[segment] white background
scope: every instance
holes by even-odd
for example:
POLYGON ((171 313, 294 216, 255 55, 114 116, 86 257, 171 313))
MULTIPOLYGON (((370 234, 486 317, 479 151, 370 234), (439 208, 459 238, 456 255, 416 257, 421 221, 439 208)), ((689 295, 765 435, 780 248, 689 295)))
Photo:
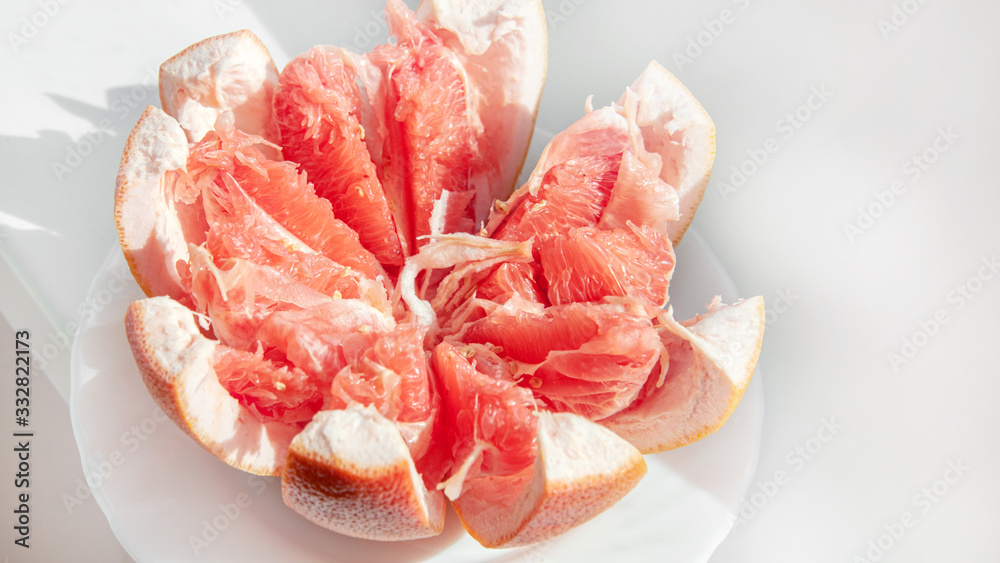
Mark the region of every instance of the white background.
MULTIPOLYGON (((766 404, 759 465, 738 525, 711 559, 712 563, 806 561, 1000 561, 1000 545, 992 539, 1000 523, 998 412, 1000 348, 1000 276, 983 266, 1000 254, 1000 193, 995 171, 1000 91, 1000 4, 969 0, 845 0, 837 3, 770 0, 650 1, 546 0, 549 28, 549 74, 536 125, 544 131, 559 131, 580 116, 587 94, 600 106, 611 101, 655 58, 682 79, 714 117, 719 134, 715 174, 694 222, 745 295, 764 295, 771 312, 761 360, 766 404), (733 172, 742 166, 750 174, 742 184, 733 172)), ((318 42, 365 50, 385 38, 378 3, 244 0, 137 3, 17 0, 0 8, 0 179, 0 246, 43 306, 34 308, 5 277, 4 311, 14 329, 31 328, 37 350, 50 343, 58 353, 47 363, 56 387, 37 377, 34 422, 48 431, 37 439, 39 475, 56 486, 38 507, 34 557, 10 551, 9 526, 0 527, 0 555, 12 560, 126 560, 91 498, 68 512, 64 496, 82 475, 70 432, 68 412, 55 390, 65 382, 65 344, 58 336, 87 312, 87 286, 116 240, 111 211, 114 179, 124 138, 146 104, 158 104, 149 73, 174 52, 209 35, 249 27, 266 42, 279 65, 318 42)), ((0 494, 4 514, 13 503, 5 476, 0 494)), ((12 456, 0 455, 5 475, 12 456)))

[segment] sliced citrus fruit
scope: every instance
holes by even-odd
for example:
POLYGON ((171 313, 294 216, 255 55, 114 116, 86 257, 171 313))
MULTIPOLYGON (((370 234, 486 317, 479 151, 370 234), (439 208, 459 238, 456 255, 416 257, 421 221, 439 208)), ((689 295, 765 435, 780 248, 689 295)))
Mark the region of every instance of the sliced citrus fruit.
POLYGON ((531 468, 509 477, 475 479, 453 504, 469 534, 486 547, 513 547, 532 544, 551 538, 589 520, 614 504, 637 485, 646 472, 646 464, 639 452, 627 442, 601 426, 573 414, 539 411, 537 415, 537 456, 531 468))
POLYGON ((256 335, 261 342, 282 352, 288 360, 308 374, 321 386, 326 396, 331 381, 337 373, 359 360, 384 335, 393 330, 395 323, 393 319, 360 300, 354 299, 334 299, 321 304, 302 309, 292 308, 276 311, 267 316, 256 335))
POLYGON ((285 157, 297 162, 315 184, 318 194, 333 203, 335 214, 359 233, 363 243, 383 264, 402 265, 407 240, 406 222, 397 226, 395 217, 405 218, 406 201, 388 200, 375 165, 383 151, 378 125, 365 117, 375 111, 370 96, 377 96, 383 86, 381 74, 363 58, 334 47, 316 47, 293 60, 282 70, 273 103, 285 157), (374 93, 364 87, 371 84, 374 93))
POLYGON ((161 65, 159 73, 159 86, 161 103, 165 112, 177 120, 191 142, 199 141, 213 127, 218 116, 225 111, 233 111, 237 128, 252 135, 257 135, 272 141, 277 140, 277 131, 271 113, 271 101, 278 76, 276 67, 267 49, 256 35, 246 29, 205 39, 176 54, 161 65))
POLYGON ((496 206, 496 209, 509 210, 504 220, 492 234, 494 238, 505 240, 526 240, 531 237, 541 240, 554 235, 565 233, 574 228, 596 225, 608 202, 617 177, 621 155, 588 156, 568 160, 547 170, 539 182, 537 192, 523 189, 517 191, 509 202, 496 206))
POLYGON ((545 297, 540 284, 543 277, 537 264, 533 264, 517 262, 504 262, 494 269, 490 273, 477 287, 477 295, 483 298, 500 303, 505 302, 515 296, 521 299, 537 303, 545 303, 545 297))
POLYGON ((390 420, 405 422, 424 422, 431 414, 431 394, 427 364, 423 343, 426 328, 415 324, 400 324, 368 346, 346 369, 337 373, 333 381, 333 394, 332 409, 344 408, 354 403, 373 405, 390 420))
POLYGON ((419 9, 420 19, 398 0, 388 1, 385 16, 395 43, 380 45, 366 57, 333 47, 318 47, 291 62, 282 72, 273 103, 286 156, 300 163, 316 184, 320 194, 333 200, 336 213, 362 234, 364 244, 386 264, 398 265, 421 244, 425 235, 471 231, 483 223, 494 198, 507 196, 524 159, 544 79, 545 24, 540 2, 491 2, 472 8, 448 2, 425 2, 419 9))
POLYGON ((554 305, 578 302, 598 301, 608 296, 634 296, 645 300, 654 308, 666 305, 669 280, 672 274, 675 258, 669 241, 652 228, 646 227, 639 228, 629 223, 628 228, 608 230, 586 227, 571 230, 565 235, 544 240, 539 247, 540 262, 548 287, 548 300, 554 305))
POLYGON ((541 314, 525 311, 509 312, 502 308, 470 326, 463 336, 464 341, 500 346, 504 358, 515 363, 514 375, 552 409, 561 412, 570 412, 595 420, 604 418, 627 407, 640 391, 659 359, 660 343, 652 323, 644 317, 634 315, 615 305, 571 303, 567 305, 547 307, 541 314))
POLYGON ((265 357, 262 346, 258 345, 254 353, 223 346, 217 347, 214 357, 214 370, 219 382, 231 396, 253 413, 260 420, 266 422, 278 421, 288 424, 299 425, 307 423, 323 406, 323 393, 317 381, 283 358, 265 357))
POLYGON ((192 312, 169 297, 155 297, 130 304, 125 321, 126 332, 142 377, 153 399, 178 426, 214 455, 231 466, 259 475, 280 475, 288 447, 301 427, 274 420, 264 421, 234 398, 220 383, 214 366, 222 345, 203 336, 192 312))
POLYGON ((760 350, 764 327, 764 307, 762 298, 755 297, 727 307, 715 300, 706 315, 678 324, 669 312, 661 314, 659 331, 668 361, 664 362, 660 373, 651 377, 639 397, 626 409, 599 422, 628 440, 644 453, 654 453, 686 445, 718 430, 727 420, 738 404, 754 371, 760 350))
POLYGON ((372 54, 372 61, 383 69, 391 87, 390 97, 394 101, 393 118, 400 126, 413 222, 414 248, 426 242, 419 238, 433 234, 472 231, 473 227, 471 208, 475 194, 472 178, 475 169, 485 167, 483 161, 494 157, 476 145, 482 127, 471 101, 473 94, 466 81, 464 71, 455 55, 398 0, 389 0, 386 12, 390 31, 397 39, 396 44, 379 46, 372 54))
MULTIPOLYGON (((676 246, 693 218, 710 176, 715 153, 714 124, 700 104, 676 78, 654 61, 621 97, 617 104, 595 110, 590 108, 582 118, 555 136, 545 148, 527 183, 516 191, 507 202, 495 206, 486 230, 501 238, 510 238, 512 226, 520 224, 530 209, 546 201, 543 191, 551 191, 553 185, 575 186, 581 184, 580 175, 553 179, 552 173, 564 167, 584 171, 583 178, 597 178, 596 174, 577 164, 584 159, 603 164, 603 190, 593 209, 581 208, 565 203, 555 206, 571 218, 563 221, 592 222, 606 228, 624 227, 629 221, 640 226, 648 225, 663 233, 676 246)), ((594 179, 583 183, 594 185, 594 179)))
POLYGON ((289 239, 289 246, 304 246, 290 243, 301 242, 337 263, 354 269, 373 280, 385 274, 375 257, 360 245, 358 234, 346 224, 335 217, 330 202, 318 196, 293 162, 272 160, 259 149, 267 144, 259 137, 248 135, 235 128, 230 113, 223 113, 216 127, 191 148, 187 166, 193 189, 202 194, 210 222, 214 224, 223 219, 233 220, 249 214, 260 216, 264 231, 257 236, 265 236, 279 230, 278 239, 289 239))
POLYGON ((244 349, 251 349, 259 338, 258 333, 262 324, 271 315, 280 310, 295 310, 323 306, 334 299, 281 274, 273 269, 240 259, 225 259, 220 267, 203 247, 190 246, 190 248, 190 274, 189 291, 196 310, 209 316, 215 336, 228 345, 244 349))
POLYGON ((245 31, 209 38, 177 54, 161 67, 161 97, 166 113, 148 108, 125 144, 114 210, 123 252, 146 295, 165 295, 132 304, 126 318, 128 337, 144 380, 153 397, 181 428, 222 461, 255 473, 282 475, 284 502, 322 527, 359 538, 403 541, 441 533, 447 496, 472 536, 488 547, 525 545, 552 537, 595 516, 634 487, 646 470, 641 454, 683 445, 719 428, 735 407, 754 369, 764 325, 760 297, 727 307, 713 301, 706 315, 680 323, 664 310, 675 260, 673 250, 700 202, 714 158, 714 126, 690 92, 653 62, 614 105, 593 110, 551 140, 524 186, 510 192, 524 159, 545 75, 545 15, 538 0, 423 0, 414 13, 399 0, 387 0, 386 17, 392 41, 363 56, 337 47, 317 47, 290 62, 280 75, 259 39, 245 31))
POLYGON ((434 370, 442 389, 443 403, 444 435, 438 438, 449 443, 454 465, 448 478, 439 486, 452 501, 459 498, 468 482, 482 477, 515 475, 531 465, 535 457, 536 420, 533 414, 537 407, 530 391, 517 385, 506 362, 483 345, 467 345, 459 347, 445 341, 434 348, 434 370))
POLYGON ((475 185, 475 225, 485 222, 494 201, 506 199, 513 189, 526 155, 546 74, 547 37, 542 3, 536 0, 492 0, 470 3, 454 0, 423 0, 417 8, 417 17, 456 54, 464 70, 469 89, 476 93, 470 101, 482 124, 483 132, 476 141, 482 153, 497 155, 496 160, 477 163, 486 170, 473 169, 472 180, 475 185))

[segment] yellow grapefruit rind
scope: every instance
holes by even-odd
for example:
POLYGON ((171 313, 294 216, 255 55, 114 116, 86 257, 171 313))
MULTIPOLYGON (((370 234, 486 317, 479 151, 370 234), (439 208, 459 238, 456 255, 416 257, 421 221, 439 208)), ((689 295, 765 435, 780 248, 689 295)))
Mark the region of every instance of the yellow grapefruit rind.
POLYGON ((646 464, 640 452, 629 443, 603 427, 575 414, 539 411, 538 416, 538 451, 533 474, 514 506, 495 506, 490 498, 479 499, 469 498, 468 491, 452 503, 469 534, 486 548, 513 547, 534 544, 554 537, 593 518, 614 504, 634 488, 646 473, 646 464))
POLYGON ((339 533, 358 538, 388 541, 417 539, 437 535, 442 531, 444 520, 444 498, 442 493, 426 489, 397 426, 372 407, 353 406, 344 410, 321 411, 291 443, 282 480, 282 491, 285 504, 315 524, 339 533))
POLYGON ((665 384, 624 410, 598 422, 634 444, 643 454, 657 453, 690 444, 720 429, 738 405, 748 385, 758 360, 764 332, 765 314, 763 298, 758 296, 727 306, 713 303, 707 314, 683 323, 676 323, 669 312, 660 319, 666 322, 666 329, 678 338, 689 343, 693 351, 694 363, 691 368, 674 376, 669 373, 665 384))
POLYGON ((464 0, 422 0, 416 11, 417 17, 443 40, 444 44, 455 52, 465 71, 466 80, 476 94, 473 104, 483 125, 483 139, 500 147, 507 147, 499 164, 500 179, 495 190, 486 197, 477 197, 477 220, 484 221, 495 199, 504 200, 512 192, 527 155, 547 72, 547 33, 544 9, 541 0, 488 0, 481 2, 468 2, 464 0))
POLYGON ((165 171, 185 168, 188 155, 188 146, 184 133, 174 119, 151 105, 144 112, 128 137, 123 152, 116 182, 114 213, 121 249, 135 279, 147 296, 166 295, 178 298, 184 295, 175 265, 178 260, 186 260, 188 255, 187 243, 165 186, 165 171))
POLYGON ((276 422, 260 422, 221 386, 213 367, 213 355, 219 343, 202 336, 193 313, 181 304, 167 297, 156 297, 131 303, 125 317, 126 334, 142 377, 151 396, 164 412, 183 430, 214 455, 231 466, 254 474, 274 476, 280 475, 288 447, 299 428, 276 422))
POLYGON ((208 38, 186 48, 163 63, 159 71, 159 89, 161 104, 165 112, 175 118, 186 133, 189 142, 197 142, 212 129, 219 115, 228 109, 234 113, 236 127, 247 133, 260 136, 272 142, 277 142, 277 127, 272 115, 271 102, 278 79, 278 71, 266 47, 255 34, 246 29, 208 38))
MULTIPOLYGON (((631 86, 640 101, 638 108, 637 122, 642 126, 669 116, 666 129, 682 134, 683 161, 676 163, 679 174, 679 182, 675 185, 680 201, 680 220, 668 224, 668 235, 675 248, 680 241, 692 221, 709 182, 716 153, 715 126, 711 117, 686 86, 658 62, 652 61, 631 86)), ((664 172, 672 165, 668 150, 659 153, 663 160, 664 172)), ((624 104, 624 95, 618 104, 624 104)))

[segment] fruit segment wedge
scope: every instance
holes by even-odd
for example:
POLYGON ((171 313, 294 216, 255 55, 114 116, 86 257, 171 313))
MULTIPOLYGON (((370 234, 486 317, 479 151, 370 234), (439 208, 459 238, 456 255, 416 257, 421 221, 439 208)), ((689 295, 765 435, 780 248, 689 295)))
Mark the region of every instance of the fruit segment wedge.
POLYGON ((178 426, 214 455, 234 467, 259 475, 280 475, 289 446, 300 427, 276 422, 263 422, 228 393, 219 382, 213 363, 219 342, 203 337, 192 311, 168 297, 156 297, 135 302, 128 309, 125 320, 126 333, 142 377, 153 399, 178 426))
POLYGON ((417 471, 406 443, 396 425, 384 417, 373 407, 362 407, 355 405, 342 410, 321 411, 291 443, 282 481, 282 493, 286 505, 316 524, 339 533, 359 538, 383 540, 407 540, 437 535, 442 531, 444 519, 444 496, 438 491, 428 491, 417 471))
POLYGON ((474 175, 475 191, 475 221, 478 226, 486 219, 494 200, 507 198, 513 189, 527 152, 547 69, 547 35, 542 4, 536 0, 488 0, 480 2, 468 2, 461 0, 423 0, 417 8, 417 17, 435 33, 457 56, 466 72, 466 78, 471 90, 477 93, 471 102, 482 123, 484 133, 479 139, 480 149, 489 154, 499 154, 494 170, 483 170, 480 174, 495 175, 495 179, 474 175))
POLYGON ((362 243, 385 265, 402 265, 407 242, 408 209, 395 199, 388 199, 382 183, 386 173, 377 168, 376 163, 381 164, 385 141, 373 105, 384 104, 385 86, 381 73, 364 57, 336 47, 318 46, 288 63, 281 73, 273 102, 274 110, 284 149, 284 156, 298 163, 316 186, 317 193, 331 202, 335 214, 359 232, 362 243))
POLYGON ((536 233, 555 219, 547 217, 544 204, 551 196, 567 200, 557 207, 561 209, 580 207, 578 220, 606 228, 624 228, 630 221, 638 226, 648 226, 662 233, 676 246, 693 218, 710 176, 715 155, 714 124, 700 104, 676 78, 654 60, 614 105, 597 109, 589 108, 584 116, 554 137, 544 150, 527 183, 514 192, 508 200, 495 205, 486 227, 488 233, 500 238, 518 237, 528 232, 536 233), (573 196, 590 190, 590 197, 573 196), (593 210, 581 206, 591 202, 593 210), (599 219, 589 215, 597 212, 599 219))
POLYGON ((762 297, 754 297, 729 306, 713 301, 707 314, 683 323, 676 322, 669 311, 660 316, 662 341, 668 361, 665 368, 666 373, 654 374, 636 400, 626 409, 598 422, 629 441, 645 454, 668 450, 694 442, 718 430, 728 419, 740 401, 756 366, 764 331, 764 306, 762 297))
POLYGON ((175 118, 186 133, 188 141, 197 142, 212 129, 218 116, 228 110, 233 111, 237 128, 247 133, 260 136, 272 142, 277 140, 277 131, 271 112, 271 101, 278 76, 277 69, 266 47, 251 31, 243 30, 208 38, 187 48, 169 59, 160 66, 159 85, 161 103, 165 112, 175 118))
POLYGON ((272 101, 285 156, 298 162, 316 185, 318 193, 334 202, 335 212, 362 235, 362 242, 386 265, 402 265, 404 258, 415 253, 428 235, 479 230, 495 198, 509 195, 526 154, 544 81, 546 37, 544 15, 539 1, 494 0, 474 5, 449 1, 425 2, 414 15, 400 0, 389 0, 386 7, 387 23, 394 42, 377 46, 371 53, 362 56, 340 48, 320 46, 293 60, 282 72, 272 101))
POLYGON ((452 503, 469 534, 486 547, 513 547, 532 544, 555 536, 592 518, 612 505, 637 485, 646 472, 646 465, 639 451, 607 429, 574 414, 539 411, 537 415, 537 435, 538 453, 533 468, 512 477, 473 480, 459 498, 452 503))

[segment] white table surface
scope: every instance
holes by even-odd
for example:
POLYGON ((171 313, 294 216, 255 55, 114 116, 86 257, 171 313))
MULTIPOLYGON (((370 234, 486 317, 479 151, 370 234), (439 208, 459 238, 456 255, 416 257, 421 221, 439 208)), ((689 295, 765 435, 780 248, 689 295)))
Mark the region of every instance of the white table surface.
MULTIPOLYGON (((558 131, 580 116, 587 94, 599 105, 610 102, 654 58, 680 77, 710 111, 719 130, 715 174, 694 223, 727 268, 743 295, 763 295, 770 309, 762 359, 766 406, 759 467, 736 527, 710 562, 1000 561, 1000 544, 992 539, 1000 523, 1000 445, 996 436, 1000 329, 1000 193, 994 165, 1000 145, 1000 36, 1000 4, 983 0, 847 0, 835 3, 764 0, 660 1, 546 0, 549 23, 549 74, 536 125, 545 131, 558 131)), ((32 329, 34 350, 53 352, 44 365, 53 382, 34 378, 38 479, 46 484, 33 507, 33 549, 14 551, 9 522, 14 490, 5 476, 0 493, 0 556, 5 561, 127 561, 93 500, 78 486, 83 475, 60 391, 66 390, 66 334, 97 304, 85 302, 89 283, 116 239, 111 212, 114 179, 124 138, 146 104, 159 103, 150 76, 162 60, 203 37, 247 26, 265 41, 279 65, 318 42, 367 49, 385 36, 378 3, 233 0, 133 3, 14 0, 1 7, 0 247, 16 272, 3 271, 1 339, 10 343, 10 330, 32 329)), ((13 383, 4 380, 0 427, 9 441, 13 383)), ((15 466, 6 441, 0 463, 6 476, 15 466)))

